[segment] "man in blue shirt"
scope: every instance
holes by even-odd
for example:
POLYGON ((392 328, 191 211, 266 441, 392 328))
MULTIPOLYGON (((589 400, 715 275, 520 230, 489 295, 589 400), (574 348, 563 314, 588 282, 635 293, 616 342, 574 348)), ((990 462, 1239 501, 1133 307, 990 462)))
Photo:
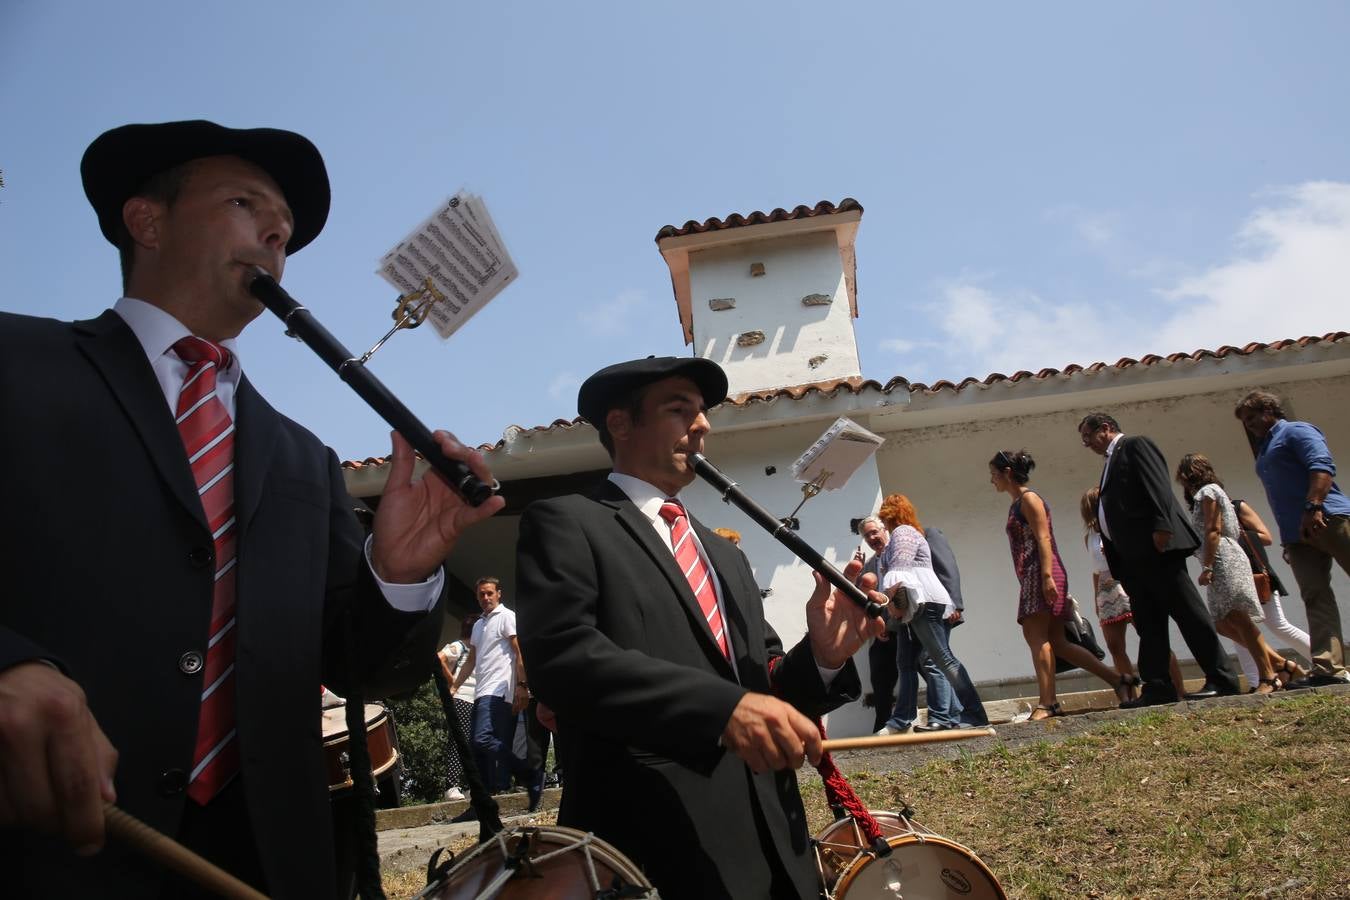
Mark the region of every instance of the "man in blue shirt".
POLYGON ((1289 564, 1292 568, 1307 609, 1313 669, 1309 684, 1320 685, 1350 682, 1345 664, 1344 641, 1339 612, 1330 580, 1332 560, 1350 574, 1350 501, 1335 484, 1335 463, 1321 430, 1308 423, 1287 420, 1278 396, 1254 390, 1239 403, 1234 413, 1257 444, 1256 470, 1266 490, 1289 564))

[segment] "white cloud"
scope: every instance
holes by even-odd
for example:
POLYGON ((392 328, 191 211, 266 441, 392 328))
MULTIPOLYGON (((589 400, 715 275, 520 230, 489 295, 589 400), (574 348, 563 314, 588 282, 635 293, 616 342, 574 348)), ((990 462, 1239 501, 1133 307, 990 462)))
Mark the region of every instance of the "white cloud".
POLYGON ((1191 267, 1191 275, 1177 275, 1173 267, 1159 268, 1151 297, 1087 298, 1059 302, 1023 289, 994 286, 992 275, 964 275, 938 284, 938 300, 930 313, 940 332, 938 341, 911 341, 911 347, 941 346, 941 353, 927 353, 914 360, 920 370, 906 374, 918 380, 1051 368, 1146 355, 1182 352, 1326 333, 1350 327, 1350 183, 1309 182, 1270 193, 1268 202, 1254 211, 1236 232, 1232 258, 1206 267, 1191 267))
POLYGON ((1174 350, 1200 348, 1320 334, 1345 328, 1350 319, 1350 196, 1350 183, 1308 182, 1273 193, 1276 201, 1253 212, 1239 232, 1235 257, 1165 288, 1160 294, 1178 303, 1178 309, 1159 331, 1159 346, 1174 350))
POLYGON ((882 350, 898 354, 904 354, 912 352, 922 346, 922 342, 909 339, 899 338, 892 338, 879 340, 879 346, 882 350))
POLYGON ((630 289, 622 291, 609 300, 598 302, 584 308, 578 312, 578 317, 582 323, 588 327, 593 335, 602 336, 615 336, 627 331, 634 313, 646 302, 645 292, 630 289))
POLYGON ((1071 362, 1088 362, 1121 340, 1121 324, 1110 308, 1084 302, 1056 304, 1028 291, 997 291, 978 283, 988 279, 966 276, 941 284, 935 316, 944 335, 944 366, 956 363, 971 367, 964 372, 941 375, 947 378, 991 372, 1010 373, 1025 369, 1033 371, 1048 367, 1060 368, 1071 362))
POLYGON ((581 378, 569 370, 556 374, 550 381, 546 389, 550 398, 557 400, 574 398, 581 383, 581 378))

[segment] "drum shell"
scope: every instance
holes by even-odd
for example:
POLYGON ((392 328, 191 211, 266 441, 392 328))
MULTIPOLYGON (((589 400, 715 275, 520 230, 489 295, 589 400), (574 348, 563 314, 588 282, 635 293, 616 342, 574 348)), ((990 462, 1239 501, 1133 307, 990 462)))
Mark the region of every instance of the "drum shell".
MULTIPOLYGON (((350 789, 353 785, 348 758, 350 737, 346 724, 344 707, 339 706, 323 711, 323 748, 326 776, 331 793, 350 789)), ((391 770, 398 761, 393 722, 387 710, 381 704, 367 703, 364 708, 367 733, 367 743, 374 777, 378 779, 391 770)))
POLYGON ((1005 900, 1006 895, 993 873, 974 852, 895 812, 876 811, 872 813, 892 850, 888 857, 878 858, 868 851, 866 838, 854 821, 847 818, 830 823, 816 839, 817 865, 826 898, 830 900, 888 900, 896 896, 895 890, 885 886, 888 881, 898 882, 901 895, 912 900, 943 900, 959 898, 966 900, 1005 900))
POLYGON ((427 900, 472 900, 505 874, 507 856, 519 853, 522 841, 529 841, 528 864, 523 865, 490 896, 497 900, 594 900, 598 890, 591 880, 592 865, 599 890, 610 890, 617 877, 622 883, 647 891, 623 896, 659 898, 654 888, 635 864, 607 842, 579 830, 557 826, 530 826, 503 831, 465 856, 437 883, 418 896, 427 900))

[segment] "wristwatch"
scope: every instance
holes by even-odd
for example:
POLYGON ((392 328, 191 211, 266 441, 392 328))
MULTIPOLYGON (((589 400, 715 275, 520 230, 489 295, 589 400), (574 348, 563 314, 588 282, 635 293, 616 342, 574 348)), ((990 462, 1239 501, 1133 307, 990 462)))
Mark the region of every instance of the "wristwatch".
POLYGON ((1305 502, 1303 509, 1307 512, 1311 513, 1315 512, 1325 512, 1325 507, 1323 503, 1310 500, 1305 502))

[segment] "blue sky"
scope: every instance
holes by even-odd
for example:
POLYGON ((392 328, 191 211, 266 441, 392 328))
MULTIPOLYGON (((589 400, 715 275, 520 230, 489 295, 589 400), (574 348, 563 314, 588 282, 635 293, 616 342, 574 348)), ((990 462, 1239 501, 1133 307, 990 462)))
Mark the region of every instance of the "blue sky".
MULTIPOLYGON (((0 27, 0 310, 69 318, 93 317, 118 296, 116 254, 103 240, 78 182, 79 156, 97 133, 123 123, 202 117, 237 127, 285 126, 312 138, 326 156, 335 205, 324 234, 289 263, 284 284, 355 350, 366 349, 386 329, 394 293, 373 274, 378 257, 459 186, 484 195, 522 273, 519 280, 445 344, 428 331, 397 336, 373 368, 421 418, 475 443, 495 441, 508 424, 535 425, 574 415, 575 385, 591 371, 624 357, 684 352, 668 274, 652 239, 662 224, 854 196, 866 207, 858 239, 859 343, 865 377, 926 382, 1350 329, 1350 118, 1348 114, 1350 6, 1343 3, 917 4, 731 3, 118 3, 5 0, 0 27)), ((253 324, 240 341, 245 370, 271 400, 351 459, 386 453, 386 428, 309 351, 283 338, 271 316, 253 324)))

